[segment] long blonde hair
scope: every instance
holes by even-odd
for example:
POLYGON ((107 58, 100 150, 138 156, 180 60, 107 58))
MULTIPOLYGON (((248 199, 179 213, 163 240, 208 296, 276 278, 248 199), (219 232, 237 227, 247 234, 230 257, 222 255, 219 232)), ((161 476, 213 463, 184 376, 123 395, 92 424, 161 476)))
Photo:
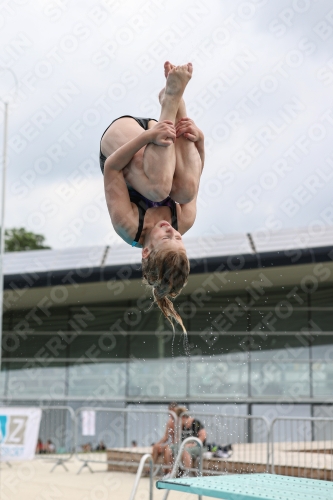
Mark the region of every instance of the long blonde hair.
POLYGON ((143 282, 152 289, 154 300, 164 315, 168 319, 174 331, 173 319, 180 325, 186 334, 186 329, 180 316, 176 311, 171 300, 177 297, 187 282, 190 269, 190 265, 185 250, 176 251, 174 250, 161 250, 155 251, 153 250, 148 257, 142 260, 143 282))

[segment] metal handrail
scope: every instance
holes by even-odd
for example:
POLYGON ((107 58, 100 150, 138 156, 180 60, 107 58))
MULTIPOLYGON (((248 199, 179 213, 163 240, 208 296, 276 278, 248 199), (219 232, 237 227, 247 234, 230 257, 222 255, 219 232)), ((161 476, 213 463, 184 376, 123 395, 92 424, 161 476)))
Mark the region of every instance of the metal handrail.
MULTIPOLYGON (((78 435, 78 415, 83 411, 88 410, 86 411, 93 410, 95 411, 110 412, 127 414, 131 413, 146 414, 152 414, 150 413, 165 415, 167 410, 161 409, 142 409, 120 408, 91 407, 79 407, 75 412, 75 423, 74 444, 75 456, 77 460, 83 463, 79 470, 77 474, 81 474, 80 473, 85 466, 92 472, 93 472, 88 463, 100 463, 114 465, 114 461, 104 460, 84 459, 80 457, 77 449, 78 435)), ((177 415, 172 411, 168 410, 168 414, 172 416, 174 420, 175 424, 175 434, 177 430, 177 415)))
MULTIPOLYGON (((199 471, 199 475, 202 476, 202 459, 203 443, 198 438, 194 437, 187 437, 181 444, 175 461, 170 475, 170 479, 175 478, 178 470, 184 449, 186 444, 190 442, 194 442, 198 444, 200 446, 199 465, 198 469, 199 471)), ((163 500, 167 500, 170 490, 167 490, 164 495, 163 500)), ((198 494, 198 500, 202 500, 202 496, 198 494)))
POLYGON ((140 462, 136 475, 130 498, 130 500, 134 500, 135 496, 143 470, 146 461, 149 459, 150 463, 150 475, 149 473, 150 479, 149 500, 153 500, 153 462, 152 455, 150 454, 146 454, 141 458, 140 462))

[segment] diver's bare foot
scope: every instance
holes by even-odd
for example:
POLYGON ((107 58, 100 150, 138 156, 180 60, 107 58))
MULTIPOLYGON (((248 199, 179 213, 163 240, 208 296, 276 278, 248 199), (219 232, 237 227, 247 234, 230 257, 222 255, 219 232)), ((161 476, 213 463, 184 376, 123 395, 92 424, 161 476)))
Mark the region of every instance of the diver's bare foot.
MULTIPOLYGON (((168 78, 168 75, 171 69, 175 67, 175 65, 168 61, 165 61, 164 66, 164 74, 165 78, 168 78)), ((158 95, 158 99, 160 102, 161 105, 162 103, 165 92, 165 87, 163 87, 163 88, 158 95)))
POLYGON ((168 72, 167 77, 166 85, 163 100, 168 96, 168 97, 180 99, 182 96, 187 84, 192 77, 193 67, 191 63, 189 63, 184 65, 171 67, 172 65, 170 64, 170 68, 168 72))
MULTIPOLYGON (((181 98, 179 102, 178 109, 176 117, 176 122, 177 122, 182 118, 187 116, 186 111, 185 103, 183 98, 181 98)), ((174 65, 168 61, 167 60, 164 64, 164 73, 166 78, 167 78, 170 71, 174 68, 175 68, 175 65, 174 65)), ((160 92, 158 96, 160 104, 162 105, 165 93, 165 86, 160 92)))
MULTIPOLYGON (((174 65, 168 61, 167 60, 164 64, 164 73, 166 78, 167 78, 170 71, 172 69, 176 66, 174 65)), ((165 86, 160 92, 158 96, 160 104, 162 104, 163 99, 165 94, 165 86)))
POLYGON ((167 78, 170 71, 172 69, 176 66, 174 65, 168 61, 167 60, 164 64, 164 73, 166 78, 167 78))

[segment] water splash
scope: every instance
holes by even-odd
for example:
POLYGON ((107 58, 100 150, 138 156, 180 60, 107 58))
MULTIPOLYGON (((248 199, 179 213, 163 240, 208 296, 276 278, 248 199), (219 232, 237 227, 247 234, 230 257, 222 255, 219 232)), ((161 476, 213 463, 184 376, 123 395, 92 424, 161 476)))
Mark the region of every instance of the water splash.
POLYGON ((172 358, 173 362, 175 358, 174 353, 174 348, 175 334, 175 330, 173 325, 173 334, 171 348, 172 358))
MULTIPOLYGON (((186 331, 183 331, 182 335, 184 354, 185 352, 185 356, 190 357, 190 344, 188 339, 188 335, 186 331)), ((174 346, 176 335, 174 324, 172 322, 173 334, 171 348, 172 359, 174 360, 175 359, 174 352, 174 346)))
POLYGON ((188 357, 190 357, 190 346, 188 338, 188 335, 186 331, 184 332, 183 333, 183 346, 185 354, 188 357))

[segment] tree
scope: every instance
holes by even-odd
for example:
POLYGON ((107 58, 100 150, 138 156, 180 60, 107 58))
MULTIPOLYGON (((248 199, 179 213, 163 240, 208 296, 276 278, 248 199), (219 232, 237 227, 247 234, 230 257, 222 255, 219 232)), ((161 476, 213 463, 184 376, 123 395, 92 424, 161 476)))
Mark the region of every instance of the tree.
POLYGON ((23 228, 14 228, 10 229, 5 229, 5 252, 22 251, 41 249, 50 249, 50 247, 43 244, 46 238, 42 235, 27 231, 23 228))

